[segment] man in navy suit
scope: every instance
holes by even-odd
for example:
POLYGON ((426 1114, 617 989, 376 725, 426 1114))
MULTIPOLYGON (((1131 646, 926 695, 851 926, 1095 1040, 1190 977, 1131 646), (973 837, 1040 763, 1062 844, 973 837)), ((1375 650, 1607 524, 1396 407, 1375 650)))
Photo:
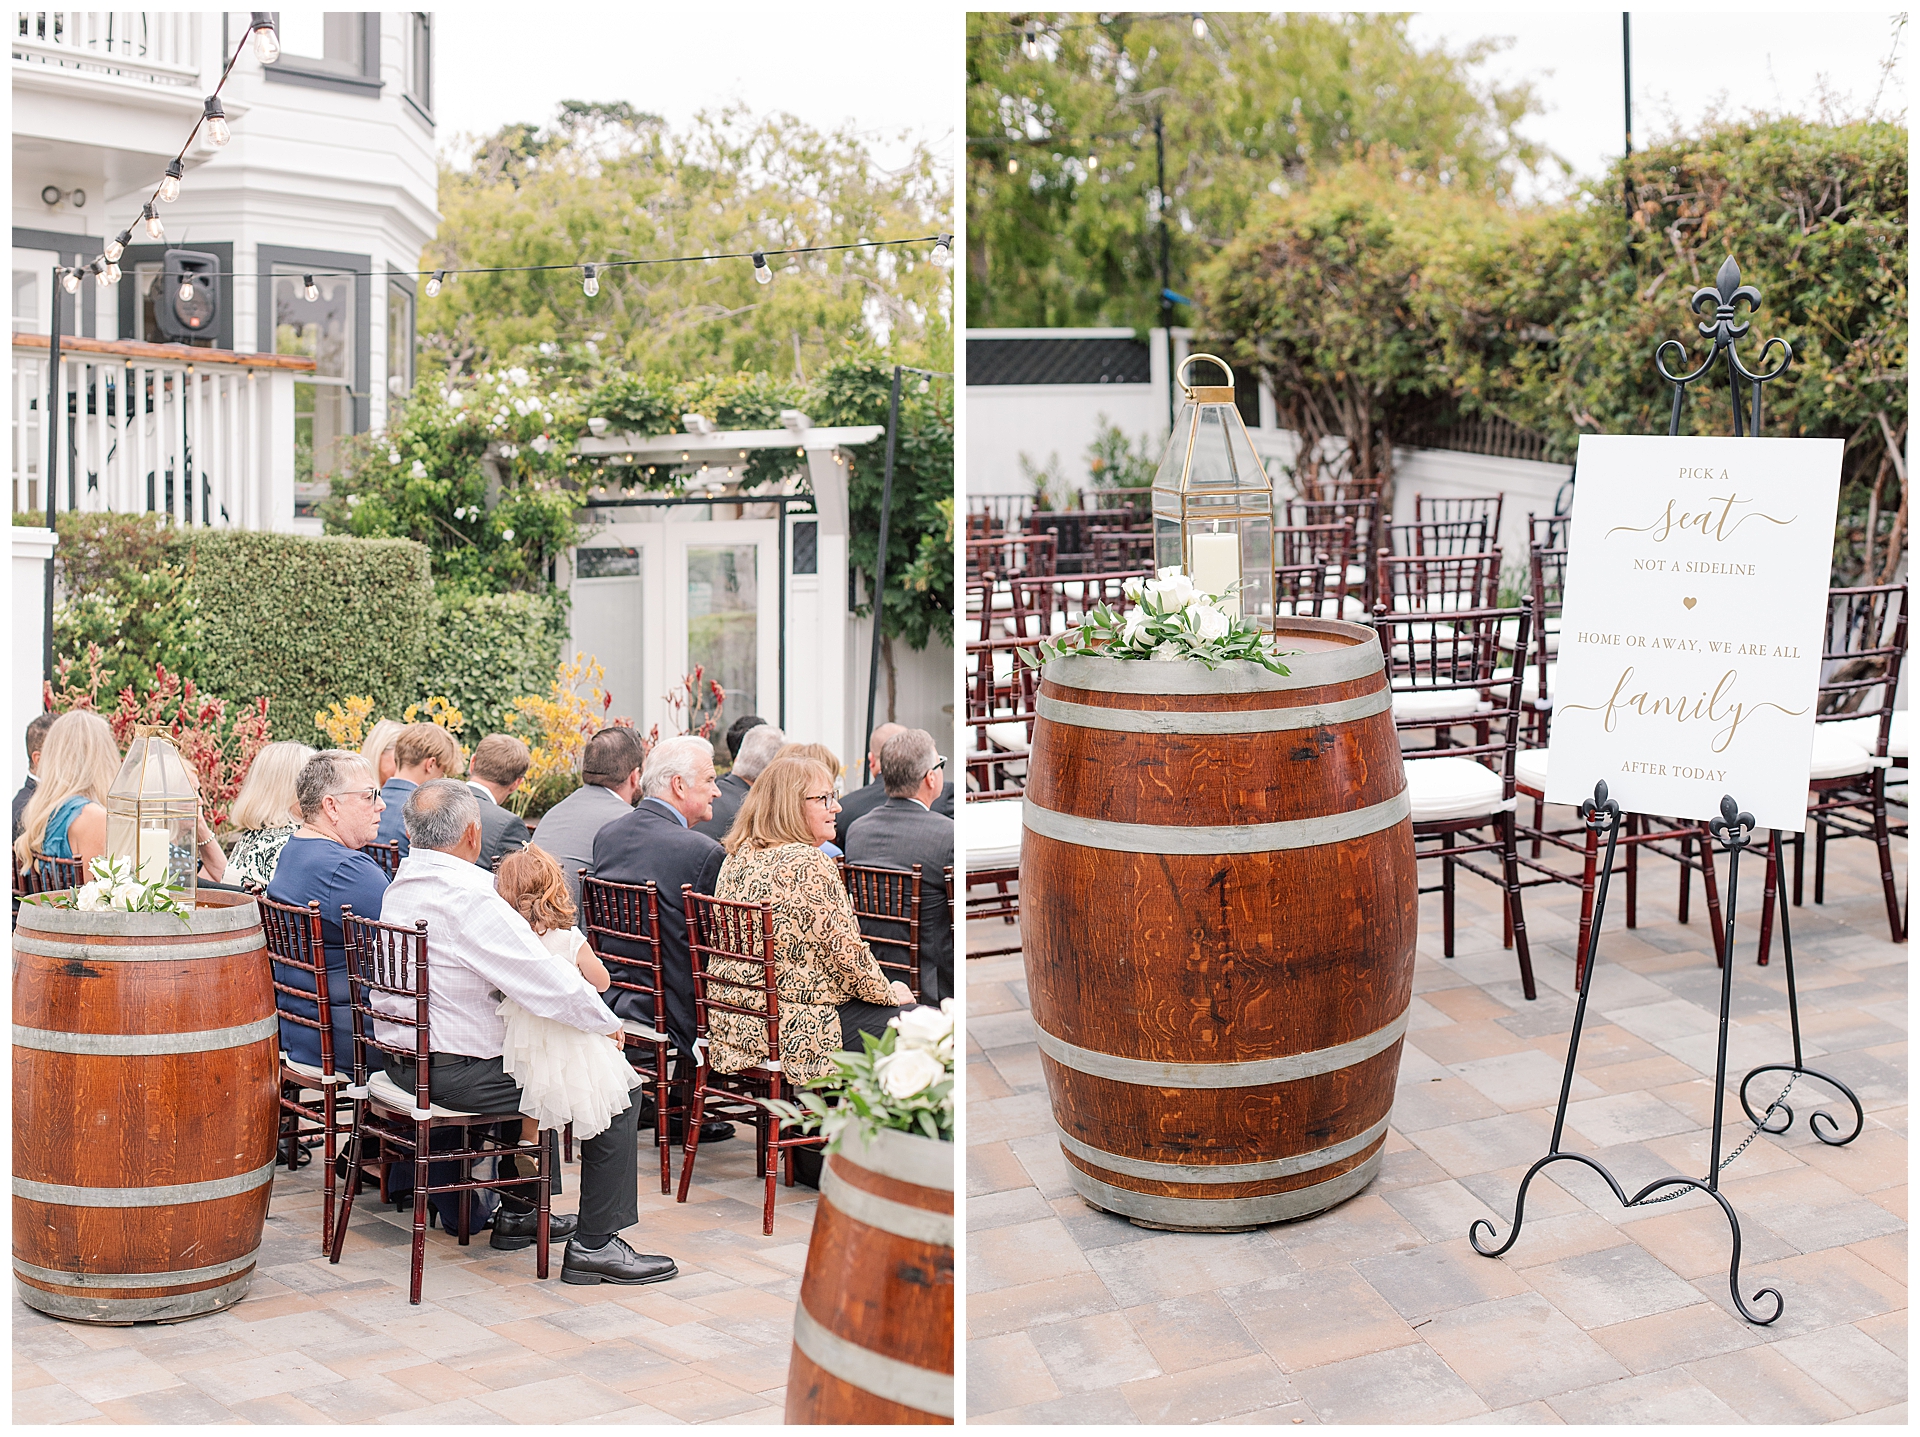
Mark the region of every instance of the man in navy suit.
MULTIPOLYGON (((667 1011, 664 1027, 680 1054, 691 1053, 696 1033, 692 971, 682 885, 712 895, 725 854, 719 842, 690 826, 710 818, 718 787, 710 742, 687 734, 659 742, 648 755, 640 779, 641 800, 630 812, 601 827, 592 844, 592 877, 623 884, 653 883, 657 886, 667 1011)), ((603 952, 611 975, 621 981, 647 984, 646 971, 617 961, 621 955, 644 958, 642 946, 606 939, 603 952)), ((657 1024, 649 995, 616 989, 606 996, 608 1004, 622 1018, 657 1024)), ((715 1121, 703 1124, 699 1140, 704 1143, 733 1136, 732 1124, 715 1121)))

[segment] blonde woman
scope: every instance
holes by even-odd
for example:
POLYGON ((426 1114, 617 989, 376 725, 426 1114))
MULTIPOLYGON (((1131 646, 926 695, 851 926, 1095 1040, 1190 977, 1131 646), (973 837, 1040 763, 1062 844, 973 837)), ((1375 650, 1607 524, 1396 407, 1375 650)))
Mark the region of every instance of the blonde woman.
POLYGON ((268 744, 257 753, 230 812, 230 824, 237 832, 232 851, 228 854, 225 881, 259 891, 267 888, 285 844, 300 825, 295 786, 301 768, 317 752, 303 743, 284 741, 268 744))
POLYGON ((63 858, 98 859, 106 848, 106 798, 123 760, 107 721, 96 713, 78 710, 62 715, 49 728, 42 748, 39 781, 22 816, 22 832, 14 847, 22 870, 27 868, 34 854, 63 858))
MULTIPOLYGON (((833 777, 832 787, 836 801, 841 793, 845 769, 837 755, 823 743, 787 743, 777 752, 776 758, 795 756, 806 758, 821 764, 833 777)), ((843 857, 843 850, 834 840, 834 833, 830 830, 827 839, 818 846, 831 858, 843 857)))
POLYGON ((377 785, 382 786, 396 774, 397 762, 394 753, 394 743, 407 726, 397 720, 381 719, 369 731, 359 751, 375 775, 377 785))
MULTIPOLYGON (((754 781, 724 842, 726 852, 714 893, 723 900, 771 904, 783 1070, 797 1084, 829 1073, 831 1053, 845 1048, 856 1030, 882 1035, 889 1020, 912 1003, 911 989, 885 978, 862 935, 833 861, 820 848, 833 834, 833 777, 823 763, 797 755, 776 758, 754 781)), ((765 1023, 745 1016, 715 1011, 710 1014, 711 1065, 719 1072, 739 1072, 769 1057, 765 1023)), ((760 969, 736 961, 709 959, 709 976, 730 981, 715 994, 745 1007, 762 1008, 760 969)))

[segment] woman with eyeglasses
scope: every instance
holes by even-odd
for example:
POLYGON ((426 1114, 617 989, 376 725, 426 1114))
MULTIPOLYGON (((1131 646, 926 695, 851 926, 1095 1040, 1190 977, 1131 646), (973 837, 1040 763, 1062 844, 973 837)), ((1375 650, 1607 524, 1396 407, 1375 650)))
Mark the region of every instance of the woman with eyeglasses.
MULTIPOLYGON (((823 743, 788 743, 776 753, 776 758, 799 756, 818 762, 833 776, 832 786, 836 813, 839 807, 840 788, 844 767, 837 755, 823 743)), ((826 840, 818 845, 822 852, 835 860, 845 855, 830 831, 826 840)))
MULTIPOLYGON (((833 860, 820 847, 832 838, 837 807, 833 777, 821 762, 797 755, 777 757, 754 781, 724 842, 726 852, 714 896, 730 901, 771 904, 782 1063, 786 1078, 798 1084, 831 1072, 830 1054, 857 1043, 856 1032, 884 1033, 888 1021, 913 1002, 909 987, 886 979, 864 939, 833 860)), ((709 1016, 710 1061, 718 1072, 740 1072, 770 1057, 765 1022, 715 1010, 709 1016)), ((715 957, 708 961, 709 991, 740 1007, 763 1007, 760 970, 752 965, 715 957)))
MULTIPOLYGON (((331 750, 314 754, 300 769, 294 785, 294 802, 302 822, 282 847, 265 894, 274 902, 302 907, 319 900, 336 1068, 350 1070, 352 1032, 341 909, 344 904, 358 917, 379 919, 389 880, 378 862, 359 850, 374 837, 384 806, 368 763, 355 751, 331 750)), ((281 1027, 282 1047, 295 1062, 320 1065, 319 1034, 315 1029, 289 1023, 281 1027)), ((276 994, 280 1007, 310 1019, 317 1016, 315 1004, 284 994, 276 994)), ((289 969, 282 981, 300 981, 289 969)))

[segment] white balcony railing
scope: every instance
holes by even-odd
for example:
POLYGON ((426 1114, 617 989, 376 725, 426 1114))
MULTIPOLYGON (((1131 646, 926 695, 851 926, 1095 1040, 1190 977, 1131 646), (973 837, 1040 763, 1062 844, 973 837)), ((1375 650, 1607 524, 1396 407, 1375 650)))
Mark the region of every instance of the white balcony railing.
POLYGON ((192 12, 161 12, 17 11, 11 52, 13 61, 114 76, 158 86, 194 89, 199 85, 201 14, 192 12))
MULTIPOLYGON (((62 338, 61 395, 51 410, 65 418, 55 442, 54 510, 165 513, 180 523, 260 530, 294 529, 295 424, 294 383, 315 368, 312 360, 288 356, 242 354, 172 345, 62 338)), ((18 333, 13 337, 12 448, 13 510, 45 515, 49 409, 48 338, 18 333)))

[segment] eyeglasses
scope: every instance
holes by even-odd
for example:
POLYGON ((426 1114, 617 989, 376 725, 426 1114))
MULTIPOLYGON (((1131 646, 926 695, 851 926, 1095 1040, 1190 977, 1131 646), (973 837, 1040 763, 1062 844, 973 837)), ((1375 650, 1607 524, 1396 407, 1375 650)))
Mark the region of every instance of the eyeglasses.
POLYGON ((835 795, 831 792, 821 795, 804 795, 804 801, 810 803, 819 803, 825 808, 835 805, 835 795))
POLYGON ((364 798, 371 802, 379 799, 380 791, 376 788, 369 787, 365 789, 351 789, 338 791, 327 796, 336 798, 357 797, 364 798))
POLYGON ((933 773, 944 769, 947 762, 944 757, 938 757, 926 772, 933 773))

